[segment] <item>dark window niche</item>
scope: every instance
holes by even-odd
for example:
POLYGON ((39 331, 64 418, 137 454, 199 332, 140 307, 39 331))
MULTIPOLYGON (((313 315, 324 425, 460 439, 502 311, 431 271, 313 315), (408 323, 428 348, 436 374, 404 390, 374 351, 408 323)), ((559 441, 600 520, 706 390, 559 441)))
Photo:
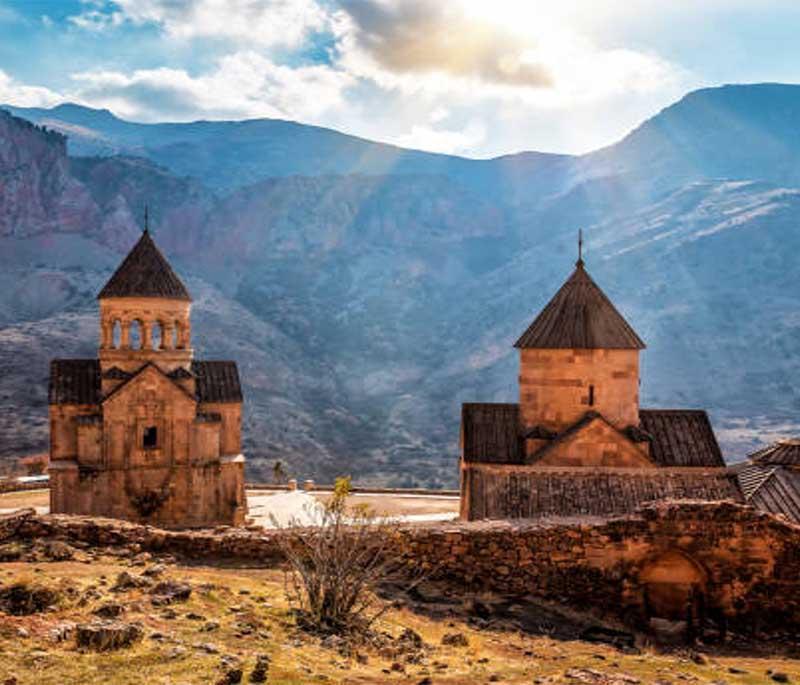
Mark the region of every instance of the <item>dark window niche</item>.
POLYGON ((588 402, 589 406, 594 406, 595 400, 595 390, 594 385, 590 385, 589 387, 589 391, 588 402))
POLYGON ((153 426, 145 427, 143 434, 143 449, 156 449, 158 445, 158 434, 157 427, 153 426))

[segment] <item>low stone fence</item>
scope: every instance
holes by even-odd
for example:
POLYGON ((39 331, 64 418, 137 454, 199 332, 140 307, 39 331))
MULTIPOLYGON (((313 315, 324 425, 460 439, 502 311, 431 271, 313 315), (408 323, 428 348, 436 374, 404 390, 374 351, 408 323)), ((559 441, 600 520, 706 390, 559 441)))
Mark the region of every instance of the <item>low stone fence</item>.
MULTIPOLYGON (((507 594, 527 594, 636 621, 644 617, 686 611, 751 628, 800 629, 800 526, 733 502, 682 502, 649 504, 635 514, 614 519, 452 523, 403 526, 397 532, 396 554, 412 575, 423 570, 466 591, 489 590, 507 594)), ((0 540, 50 538, 73 540, 95 545, 136 545, 143 550, 201 558, 236 559, 273 566, 282 560, 277 540, 282 532, 257 529, 224 529, 201 531, 170 531, 119 521, 57 515, 40 516, 29 510, 0 518, 0 540)))
POLYGON ((27 483, 14 480, 0 480, 0 494, 22 491, 43 490, 49 490, 49 484, 45 482, 27 483))

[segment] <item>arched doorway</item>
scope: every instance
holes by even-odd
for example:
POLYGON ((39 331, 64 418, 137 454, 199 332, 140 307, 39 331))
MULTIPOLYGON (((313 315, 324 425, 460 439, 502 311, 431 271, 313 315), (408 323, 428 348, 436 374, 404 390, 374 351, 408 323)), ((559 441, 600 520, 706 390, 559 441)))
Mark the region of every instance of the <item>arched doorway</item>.
POLYGON ((639 574, 639 580, 642 587, 645 613, 647 619, 655 618, 673 621, 686 621, 686 636, 691 638, 701 632, 706 608, 707 574, 700 564, 684 553, 676 550, 670 550, 648 561, 639 574))

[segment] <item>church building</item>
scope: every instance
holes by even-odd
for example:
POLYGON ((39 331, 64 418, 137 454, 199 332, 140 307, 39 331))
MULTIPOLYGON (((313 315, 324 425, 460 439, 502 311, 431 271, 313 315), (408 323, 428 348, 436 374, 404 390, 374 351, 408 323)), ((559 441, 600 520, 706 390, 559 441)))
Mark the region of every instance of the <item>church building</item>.
POLYGON ((239 525, 245 521, 244 458, 241 453, 241 422, 242 396, 236 362, 195 360, 191 342, 191 296, 160 251, 146 228, 143 234, 98 296, 100 311, 100 343, 97 359, 56 359, 51 362, 49 390, 50 428, 50 503, 52 512, 112 517, 170 527, 198 527, 224 524, 239 525))
POLYGON ((646 345, 589 275, 580 257, 573 273, 515 344, 519 352, 519 402, 511 404, 468 403, 462 406, 461 437, 461 517, 466 520, 621 514, 630 512, 646 502, 663 499, 742 500, 735 478, 726 468, 706 411, 691 409, 641 409, 639 403, 639 355, 646 345))

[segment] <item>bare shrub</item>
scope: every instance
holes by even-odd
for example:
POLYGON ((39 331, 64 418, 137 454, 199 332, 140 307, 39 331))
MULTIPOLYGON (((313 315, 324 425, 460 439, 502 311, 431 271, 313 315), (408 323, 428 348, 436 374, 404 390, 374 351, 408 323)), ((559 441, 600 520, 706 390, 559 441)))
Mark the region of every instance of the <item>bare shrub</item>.
POLYGON ((391 550, 397 534, 397 522, 379 516, 364 506, 347 506, 351 478, 341 478, 336 481, 332 498, 317 512, 313 512, 319 525, 303 527, 294 524, 284 528, 279 541, 288 564, 285 576, 285 587, 287 599, 305 628, 327 633, 356 631, 363 632, 390 607, 375 594, 377 586, 398 575, 399 568, 391 550))

